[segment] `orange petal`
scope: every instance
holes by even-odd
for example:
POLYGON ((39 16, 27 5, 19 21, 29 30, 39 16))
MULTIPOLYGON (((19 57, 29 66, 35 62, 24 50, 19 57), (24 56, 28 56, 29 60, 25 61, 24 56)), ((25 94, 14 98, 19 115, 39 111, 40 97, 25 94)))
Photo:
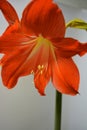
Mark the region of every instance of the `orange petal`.
POLYGON ((79 82, 79 74, 78 70, 76 66, 70 57, 70 59, 59 58, 58 61, 54 62, 52 65, 52 81, 56 89, 60 92, 64 94, 74 95, 78 94, 79 82))
POLYGON ((33 63, 29 68, 29 66, 31 62, 30 61, 28 65, 28 63, 27 58, 32 49, 32 47, 29 48, 28 51, 26 51, 27 47, 22 47, 24 48, 17 49, 10 54, 6 55, 1 59, 2 69, 2 78, 4 85, 8 87, 9 88, 13 88, 16 84, 19 77, 24 75, 28 75, 31 71, 33 67, 33 63), (25 65, 27 64, 27 69, 25 65))
POLYGON ((4 54, 10 53, 14 50, 18 48, 25 46, 23 45, 27 46, 27 44, 29 41, 33 41, 33 38, 30 37, 23 34, 20 29, 20 25, 19 22, 15 22, 14 24, 7 28, 7 29, 4 33, 0 38, 0 53, 6 53, 4 54))
POLYGON ((26 33, 36 35, 40 35, 40 34, 44 37, 63 37, 65 33, 65 23, 63 15, 61 9, 51 0, 32 0, 31 3, 28 4, 23 13, 22 20, 22 25, 23 29, 26 33))
POLYGON ((39 71, 35 74, 34 79, 35 86, 38 90, 41 95, 45 95, 44 90, 46 87, 46 86, 50 79, 50 66, 48 65, 46 65, 45 68, 41 69, 43 70, 37 70, 39 71))
POLYGON ((24 60, 25 57, 20 58, 20 56, 18 52, 17 51, 15 55, 13 52, 11 57, 11 55, 7 56, 4 56, 1 62, 2 62, 2 74, 1 72, 2 76, 3 84, 9 88, 9 89, 14 87, 16 85, 18 77, 16 75, 18 71, 18 70, 23 63, 25 59, 24 60), (18 61, 19 59, 19 63, 18 61))
POLYGON ((6 0, 0 0, 0 8, 4 16, 10 25, 14 23, 17 19, 18 22, 19 20, 18 16, 15 10, 11 4, 6 0))
POLYGON ((35 74, 37 72, 39 64, 40 65, 44 66, 48 63, 49 53, 49 46, 45 45, 47 44, 37 43, 38 44, 34 43, 31 43, 33 44, 29 44, 19 47, 21 48, 16 48, 15 51, 12 52, 7 55, 4 56, 1 61, 2 67, 2 77, 4 85, 8 87, 9 88, 11 88, 15 86, 19 77, 21 76, 25 76, 30 74, 31 72, 32 74, 32 70, 35 74))
POLYGON ((86 44, 81 44, 79 41, 72 38, 66 38, 60 39, 56 38, 58 39, 54 39, 50 40, 52 41, 55 48, 56 53, 59 57, 59 55, 62 57, 71 57, 77 54, 81 55, 80 56, 84 55, 87 51, 87 44, 85 43, 86 44))

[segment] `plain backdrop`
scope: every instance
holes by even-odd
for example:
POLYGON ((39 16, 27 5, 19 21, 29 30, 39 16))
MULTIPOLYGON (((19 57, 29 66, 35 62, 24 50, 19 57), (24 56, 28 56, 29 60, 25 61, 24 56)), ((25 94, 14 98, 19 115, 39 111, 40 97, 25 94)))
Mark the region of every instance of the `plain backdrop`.
MULTIPOLYGON (((28 76, 21 78, 18 82, 15 88, 8 90, 2 83, 1 77, 0 80, 0 130, 53 130, 54 128, 54 123, 55 103, 55 90, 52 84, 53 83, 49 83, 46 90, 46 96, 43 97, 39 95, 32 82, 33 82, 33 77, 31 76, 28 76)), ((80 95, 78 95, 74 97, 66 95, 63 95, 62 112, 62 129, 60 130, 87 130, 87 80, 87 55, 86 55, 82 57, 76 56, 73 58, 76 63, 80 72, 80 90, 79 88, 80 95)), ((87 20, 87 11, 78 8, 70 7, 65 5, 59 4, 63 12, 65 19, 66 22, 72 19, 77 17, 82 19, 87 20)), ((68 29, 66 33, 66 36, 75 38, 81 41, 82 42, 86 42, 87 40, 87 32, 76 29, 68 29)), ((22 12, 24 8, 30 0, 9 0, 16 9, 20 18, 21 18, 22 12)), ((4 18, 0 11, 0 35, 5 30, 8 24, 7 23, 4 18)))

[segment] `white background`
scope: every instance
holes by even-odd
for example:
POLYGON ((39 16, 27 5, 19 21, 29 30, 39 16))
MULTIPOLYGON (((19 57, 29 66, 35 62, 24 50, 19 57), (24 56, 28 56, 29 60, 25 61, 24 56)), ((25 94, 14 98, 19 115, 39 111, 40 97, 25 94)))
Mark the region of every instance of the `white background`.
MULTIPOLYGON (((32 82, 33 80, 31 76, 26 76, 28 77, 21 78, 15 88, 11 90, 9 90, 3 86, 1 79, 0 80, 0 130, 53 130, 54 128, 54 121, 55 101, 55 90, 53 87, 52 83, 49 83, 46 90, 46 95, 45 97, 41 97, 35 88, 32 82)), ((82 57, 76 56, 74 59, 79 69, 81 77, 80 84, 80 95, 73 97, 65 95, 63 95, 62 116, 62 130, 87 130, 87 80, 87 55, 86 55, 82 57)), ((85 20, 87 20, 87 11, 62 5, 60 3, 60 7, 62 8, 65 19, 67 23, 67 21, 76 17, 81 18, 85 20)), ((68 29, 67 32, 66 36, 73 37, 78 39, 83 42, 87 41, 87 32, 85 31, 76 30, 72 29, 68 29)), ((20 18, 23 10, 25 6, 29 1, 30 0, 19 0, 17 1, 13 0, 9 0, 16 9, 20 18)), ((7 24, 0 11, 0 34, 4 31, 7 26, 7 24)))
POLYGON ((87 0, 55 0, 62 3, 63 3, 63 4, 75 7, 83 8, 87 9, 87 0))

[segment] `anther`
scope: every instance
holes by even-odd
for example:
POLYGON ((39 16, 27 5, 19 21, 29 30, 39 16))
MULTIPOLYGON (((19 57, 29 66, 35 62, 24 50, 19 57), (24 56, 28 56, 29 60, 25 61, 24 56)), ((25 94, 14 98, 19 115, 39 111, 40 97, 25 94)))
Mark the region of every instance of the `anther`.
POLYGON ((44 65, 38 65, 38 70, 42 70, 44 67, 44 65))
POLYGON ((41 68, 41 65, 38 65, 38 70, 42 69, 41 68))

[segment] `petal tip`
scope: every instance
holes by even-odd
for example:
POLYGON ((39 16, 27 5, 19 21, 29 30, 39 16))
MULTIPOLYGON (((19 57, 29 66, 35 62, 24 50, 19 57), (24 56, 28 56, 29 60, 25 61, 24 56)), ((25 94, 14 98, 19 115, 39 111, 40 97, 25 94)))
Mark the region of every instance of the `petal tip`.
POLYGON ((38 91, 41 96, 46 96, 45 92, 43 91, 45 90, 41 90, 37 88, 38 91))
POLYGON ((77 96, 76 95, 81 93, 77 92, 79 91, 73 90, 73 92, 69 93, 69 95, 73 96, 77 96))

